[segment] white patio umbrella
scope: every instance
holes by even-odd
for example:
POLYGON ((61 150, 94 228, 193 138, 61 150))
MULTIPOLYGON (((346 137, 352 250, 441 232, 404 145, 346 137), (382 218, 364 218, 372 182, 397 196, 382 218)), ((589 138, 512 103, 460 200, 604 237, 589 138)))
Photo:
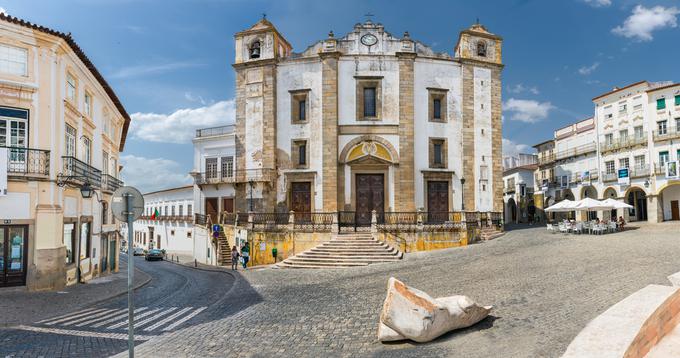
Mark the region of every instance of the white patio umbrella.
POLYGON ((617 200, 610 198, 603 200, 602 202, 612 206, 611 209, 631 209, 635 208, 633 206, 617 200))
POLYGON ((614 206, 608 203, 604 203, 603 201, 600 201, 587 197, 583 199, 575 202, 575 210, 584 211, 593 211, 606 210, 610 210, 614 208, 614 206))
POLYGON ((565 199, 545 209, 546 212, 567 212, 574 211, 574 203, 576 202, 566 199, 565 199))

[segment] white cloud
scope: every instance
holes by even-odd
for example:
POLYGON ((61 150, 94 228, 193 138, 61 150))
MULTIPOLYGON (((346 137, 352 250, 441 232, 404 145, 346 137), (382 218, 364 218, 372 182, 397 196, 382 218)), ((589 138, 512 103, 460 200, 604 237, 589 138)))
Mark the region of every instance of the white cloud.
POLYGON ((0 7, 0 13, 5 14, 6 16, 7 12, 6 9, 2 7, 0 7))
POLYGON ((641 5, 637 5, 633 10, 631 15, 625 20, 622 26, 618 26, 612 29, 612 33, 639 41, 649 41, 653 40, 652 32, 658 30, 668 27, 673 28, 677 27, 677 20, 676 16, 680 13, 679 9, 675 7, 668 7, 658 6, 647 8, 641 5))
POLYGON ((187 68, 193 68, 203 66, 205 64, 194 62, 171 62, 167 63, 148 65, 139 65, 124 67, 112 73, 108 77, 116 79, 134 78, 142 76, 160 74, 174 71, 187 68))
POLYGON ((607 7, 611 5, 612 4, 611 0, 583 0, 585 3, 593 7, 607 7))
POLYGON ((157 190, 176 187, 190 184, 192 179, 188 173, 183 171, 180 164, 172 160, 161 158, 148 158, 132 155, 122 155, 121 162, 124 168, 121 174, 125 184, 135 187, 144 193, 157 190))
POLYGON ((537 96, 540 92, 536 86, 530 87, 526 86, 521 83, 518 84, 514 86, 508 86, 507 89, 508 92, 513 94, 517 94, 525 92, 527 92, 531 93, 537 96))
POLYGON ((581 67, 578 69, 578 73, 582 75, 587 75, 591 73, 596 70, 599 67, 600 63, 598 62, 596 62, 589 66, 585 66, 581 67))
POLYGON ((509 119, 529 123, 534 123, 546 118, 548 117, 549 111, 555 108, 550 102, 541 102, 533 100, 526 100, 511 98, 503 103, 503 110, 510 113, 509 119))
POLYGON ((521 153, 527 153, 531 152, 530 146, 525 144, 518 143, 512 140, 505 138, 502 139, 502 144, 503 156, 516 156, 521 153))
POLYGON ((186 99, 191 102, 195 102, 199 103, 204 106, 209 103, 211 104, 215 102, 213 100, 209 101, 205 100, 202 96, 198 95, 195 95, 190 92, 185 92, 184 95, 185 99, 186 99))
POLYGON ((216 126, 231 124, 235 123, 235 111, 234 100, 225 100, 203 107, 188 109, 181 109, 176 111, 169 115, 153 113, 135 113, 131 115, 132 121, 131 120, 130 132, 134 138, 155 142, 176 143, 189 143, 195 135, 195 129, 216 126))

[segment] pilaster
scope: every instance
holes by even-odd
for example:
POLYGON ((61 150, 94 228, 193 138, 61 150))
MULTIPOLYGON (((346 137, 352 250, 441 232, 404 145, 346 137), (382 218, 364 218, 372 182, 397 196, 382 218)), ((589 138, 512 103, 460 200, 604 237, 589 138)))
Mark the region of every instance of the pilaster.
POLYGON ((502 159, 503 155, 502 150, 502 100, 501 96, 502 90, 501 71, 501 67, 496 66, 492 66, 491 71, 491 121, 492 131, 491 135, 492 143, 492 171, 491 169, 493 196, 493 210, 497 212, 502 212, 504 204, 503 201, 503 177, 502 159))
POLYGON ((322 186, 323 210, 329 212, 338 210, 338 202, 339 198, 338 191, 338 139, 337 135, 338 129, 338 62, 340 54, 337 52, 325 52, 319 54, 322 66, 322 141, 323 145, 322 152, 322 166, 323 170, 322 179, 322 186))
POLYGON ((466 181, 463 185, 465 210, 475 210, 476 202, 475 184, 477 179, 475 175, 475 148, 474 144, 475 138, 474 101, 474 65, 463 62, 462 67, 462 96, 463 100, 462 107, 462 176, 466 181))
POLYGON ((398 175, 395 181, 395 211, 415 211, 415 183, 414 178, 415 174, 414 151, 414 62, 416 57, 416 53, 407 53, 403 52, 397 54, 399 61, 399 166, 397 171, 398 175))

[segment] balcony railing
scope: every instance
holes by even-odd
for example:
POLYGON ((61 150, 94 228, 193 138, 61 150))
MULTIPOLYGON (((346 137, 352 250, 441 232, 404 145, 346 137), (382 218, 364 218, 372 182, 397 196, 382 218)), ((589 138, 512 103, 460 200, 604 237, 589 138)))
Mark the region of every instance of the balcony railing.
POLYGON ((102 182, 102 172, 98 169, 95 168, 90 165, 71 156, 62 156, 63 166, 63 172, 59 175, 63 178, 62 180, 70 182, 83 183, 87 182, 94 187, 99 187, 102 182))
POLYGON ((227 125, 223 126, 199 129, 196 130, 196 138, 203 137, 215 136, 219 135, 230 134, 234 132, 235 126, 233 125, 227 125))
POLYGON ((586 154, 593 152, 596 152, 596 143, 588 144, 560 151, 555 154, 555 159, 559 160, 576 156, 586 154))
POLYGON ((556 158, 555 154, 550 154, 546 155, 539 155, 538 160, 539 165, 544 165, 549 164, 555 161, 557 159, 556 158))
POLYGON ((243 183, 253 181, 253 182, 272 181, 276 178, 276 171, 273 169, 248 169, 244 170, 235 170, 230 172, 214 171, 203 172, 194 174, 194 180, 196 185, 228 183, 243 183))
POLYGON ((660 141, 664 141, 673 139, 680 138, 680 128, 676 127, 670 127, 669 125, 665 131, 661 132, 657 130, 656 129, 653 133, 653 138, 655 142, 660 141))
POLYGON ((630 173, 630 177, 633 178, 648 177, 650 174, 650 167, 649 165, 645 165, 643 166, 637 166, 633 168, 631 168, 630 173))
POLYGON ((602 181, 605 182, 609 182, 618 180, 618 176, 617 173, 606 173, 604 170, 602 173, 602 181))
POLYGON ((639 145, 647 145, 647 134, 642 136, 636 136, 630 137, 620 138, 616 140, 609 142, 606 141, 601 143, 601 147, 600 148, 602 152, 614 151, 615 150, 633 147, 639 145))
POLYGON ((108 174, 104 174, 102 177, 102 190, 108 192, 113 192, 122 186, 123 186, 123 182, 119 179, 112 176, 108 174))
POLYGON ((7 171, 8 177, 15 177, 22 178, 35 177, 39 178, 44 177, 49 177, 50 159, 50 150, 45 150, 16 147, 0 147, 1 148, 7 148, 7 171))

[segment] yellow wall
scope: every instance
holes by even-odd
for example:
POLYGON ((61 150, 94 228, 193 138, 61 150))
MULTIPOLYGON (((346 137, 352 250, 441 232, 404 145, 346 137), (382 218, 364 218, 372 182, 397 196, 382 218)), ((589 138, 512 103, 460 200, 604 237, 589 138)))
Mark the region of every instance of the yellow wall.
POLYGON ((405 253, 423 251, 428 251, 455 247, 466 246, 468 242, 467 234, 464 230, 459 232, 401 232, 378 233, 373 235, 377 240, 385 242, 405 253))

